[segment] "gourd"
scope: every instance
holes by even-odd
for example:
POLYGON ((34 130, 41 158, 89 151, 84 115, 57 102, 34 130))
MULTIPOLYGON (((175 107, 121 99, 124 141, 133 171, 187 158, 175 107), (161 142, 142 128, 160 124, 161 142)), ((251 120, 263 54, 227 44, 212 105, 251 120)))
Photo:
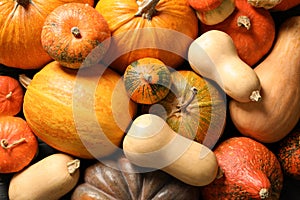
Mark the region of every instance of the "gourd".
POLYGON ((98 199, 153 199, 161 200, 168 199, 179 200, 181 199, 198 200, 200 196, 200 192, 199 188, 184 183, 174 178, 161 170, 152 170, 140 168, 134 165, 126 158, 123 155, 114 159, 106 159, 105 161, 97 162, 87 167, 83 176, 83 182, 76 187, 72 193, 71 200, 98 199))
POLYGON ((220 143, 214 151, 223 174, 221 178, 215 180, 210 184, 201 189, 203 200, 216 199, 270 199, 274 200, 279 199, 283 184, 283 176, 279 162, 276 157, 275 154, 262 144, 248 137, 232 137, 220 143))
POLYGON ((194 0, 188 0, 189 5, 194 9, 196 13, 198 18, 202 24, 211 25, 217 24, 223 21, 232 14, 235 9, 235 1, 233 0, 206 0, 202 1, 194 0))
POLYGON ((232 39, 235 46, 237 50, 238 56, 247 64, 253 68, 270 50, 272 48, 275 37, 276 32, 274 19, 269 11, 263 8, 258 8, 254 7, 247 2, 247 0, 236 0, 235 3, 236 7, 234 12, 227 18, 222 22, 215 25, 210 26, 204 24, 200 26, 201 34, 210 30, 219 30, 224 32, 228 34, 232 39))
POLYGON ((228 95, 239 102, 247 102, 251 101, 256 102, 261 99, 260 92, 261 87, 259 78, 258 77, 252 68, 239 58, 236 48, 232 39, 227 33, 219 30, 211 30, 204 33, 192 42, 188 50, 188 61, 191 67, 194 71, 202 76, 215 81, 225 92, 228 95))
POLYGON ((38 145, 36 137, 29 127, 26 121, 20 117, 10 116, 1 116, 0 119, 0 173, 12 173, 20 171, 29 165, 36 155, 38 151, 38 145))
POLYGON ((300 180, 300 130, 299 126, 297 126, 284 138, 280 141, 279 142, 279 146, 276 153, 278 159, 281 165, 284 174, 294 179, 299 180, 300 180))
POLYGON ((161 100, 166 97, 169 92, 170 87, 172 82, 171 79, 171 74, 167 66, 161 61, 157 59, 153 58, 146 57, 133 62, 127 67, 124 73, 123 79, 124 79, 125 88, 130 98, 137 103, 144 104, 153 104, 161 100))
POLYGON ((25 69, 35 69, 42 68, 47 63, 51 61, 51 58, 43 48, 41 44, 41 32, 44 21, 49 13, 59 6, 66 3, 73 2, 87 3, 93 7, 94 0, 16 0, 14 1, 0 0, 0 11, 1 9, 0 22, 1 26, 0 33, 0 63, 10 67, 25 69))
POLYGON ((298 121, 300 116, 300 90, 299 86, 300 82, 300 53, 299 49, 300 43, 299 37, 300 21, 299 15, 288 19, 283 23, 279 29, 278 36, 275 45, 269 55, 254 69, 260 79, 262 88, 262 101, 254 103, 254 102, 243 103, 233 100, 229 101, 229 110, 231 118, 235 126, 243 135, 248 136, 265 143, 271 143, 279 141, 287 135, 294 127, 298 121))
POLYGON ((56 8, 46 17, 41 34, 41 43, 46 52, 55 60, 59 62, 63 66, 75 69, 82 67, 87 67, 99 62, 102 59, 110 45, 110 31, 107 23, 101 14, 88 4, 78 3, 67 3, 56 8), (92 53, 94 55, 88 55, 92 53))
POLYGON ((15 78, 8 76, 0 75, 0 116, 8 115, 12 116, 16 115, 21 111, 23 103, 23 99, 24 93, 22 88, 20 84, 15 78))
POLYGON ((227 103, 226 102, 226 97, 224 93, 218 86, 218 85, 209 80, 205 79, 191 70, 180 70, 171 72, 172 85, 168 94, 165 98, 154 105, 149 106, 144 113, 149 113, 157 115, 164 119, 173 131, 183 136, 200 143, 209 148, 213 148, 223 133, 225 125, 227 103))
MULTIPOLYGON (((127 127, 131 121, 136 112, 137 108, 136 104, 129 99, 120 75, 108 68, 107 69, 102 65, 96 65, 85 69, 89 70, 76 70, 63 67, 57 61, 53 61, 46 66, 33 76, 32 80, 28 84, 24 97, 23 112, 26 120, 33 132, 42 140, 50 146, 60 151, 77 157, 91 159, 106 156, 118 149, 120 145, 127 127)), ((26 77, 21 79, 26 85, 26 77)))
POLYGON ((80 161, 66 154, 61 153, 57 153, 46 157, 43 159, 31 165, 27 168, 13 176, 10 182, 8 191, 9 199, 14 200, 25 200, 29 199, 34 200, 56 200, 69 192, 75 187, 79 180, 80 172, 79 168, 80 166, 80 161))
POLYGON ((188 5, 187 0, 138 0, 102 0, 97 3, 95 8, 102 14, 108 23, 112 36, 112 40, 110 48, 106 54, 110 56, 105 56, 102 62, 123 74, 127 66, 131 63, 141 58, 148 57, 157 58, 170 67, 175 68, 179 67, 184 61, 187 49, 193 39, 197 37, 198 33, 198 20, 195 13, 192 8, 188 5), (178 42, 173 42, 175 37, 178 42))
POLYGON ((202 186, 210 183, 218 176, 218 164, 215 155, 210 149, 203 145, 180 135, 173 131, 161 117, 151 114, 144 114, 137 117, 133 122, 123 140, 123 148, 125 156, 134 164, 143 167, 159 169, 171 175, 187 184, 195 186, 202 186))

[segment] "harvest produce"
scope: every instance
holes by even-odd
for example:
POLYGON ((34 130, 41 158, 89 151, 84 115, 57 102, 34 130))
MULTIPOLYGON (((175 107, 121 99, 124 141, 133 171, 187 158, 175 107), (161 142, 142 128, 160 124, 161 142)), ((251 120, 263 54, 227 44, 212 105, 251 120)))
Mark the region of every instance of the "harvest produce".
POLYGON ((188 51, 188 60, 191 67, 195 72, 218 83, 221 88, 225 91, 225 93, 237 101, 242 103, 251 101, 256 102, 261 99, 260 92, 261 87, 259 78, 253 69, 248 65, 238 56, 236 48, 232 39, 227 33, 219 30, 211 30, 204 33, 192 42, 188 51))
POLYGON ((214 153, 207 147, 199 143, 182 136, 173 131, 165 121, 161 117, 151 114, 144 114, 137 117, 133 122, 123 142, 123 148, 125 155, 129 160, 131 162, 139 166, 152 168, 156 169, 160 169, 182 181, 190 185, 201 186, 211 183, 217 177, 219 167, 214 153))
POLYGON ((58 199, 73 189, 76 185, 79 179, 80 173, 79 169, 80 165, 80 161, 68 155, 61 153, 57 153, 46 157, 30 166, 22 171, 14 175, 11 180, 9 187, 9 198, 12 200, 56 200, 58 199))
POLYGON ((84 182, 77 186, 72 194, 71 200, 98 199, 139 199, 143 200, 152 199, 163 200, 168 199, 179 200, 181 199, 198 200, 200 195, 200 190, 196 187, 188 185, 159 170, 153 171, 140 171, 141 169, 130 163, 128 159, 122 156, 116 160, 107 160, 105 164, 98 162, 89 166, 84 173, 84 182))
POLYGON ((70 68, 77 69, 81 67, 87 67, 99 62, 103 57, 108 49, 110 44, 110 38, 111 34, 107 23, 101 14, 88 4, 78 3, 69 3, 60 6, 53 10, 46 18, 41 33, 41 42, 43 47, 50 56, 64 66, 70 68), (93 50, 93 56, 87 57, 93 50))
POLYGON ((0 174, 5 173, 12 173, 17 172, 28 166, 38 152, 37 140, 36 137, 31 130, 25 120, 19 117, 9 116, 1 116, 0 119, 0 174))
POLYGON ((24 93, 22 88, 20 84, 17 80, 12 77, 8 76, 1 76, 0 74, 0 116, 5 116, 9 115, 12 116, 16 115, 21 111, 23 103, 23 99, 24 93))
POLYGON ((217 179, 210 184, 202 188, 202 195, 204 200, 221 199, 270 199, 274 200, 279 199, 283 181, 283 176, 279 162, 274 154, 266 147, 260 143, 246 137, 233 137, 224 141, 214 150, 220 167, 223 173, 222 177, 217 179))
POLYGON ((300 117, 300 75, 300 53, 299 49, 300 45, 299 35, 300 23, 300 16, 295 16, 285 21, 280 28, 275 45, 266 59, 264 60, 254 69, 260 80, 262 88, 262 100, 259 102, 253 102, 243 103, 233 100, 229 101, 229 109, 231 118, 236 127, 243 135, 251 137, 262 142, 268 143, 277 142, 283 138, 294 128, 300 117))
POLYGON ((50 12, 60 5, 70 2, 76 2, 87 3, 92 6, 95 2, 92 0, 16 0, 14 1, 0 0, 0 11, 1 9, 0 22, 1 26, 0 33, 0 63, 1 63, 7 66, 24 69, 36 69, 40 68, 51 60, 51 58, 47 52, 46 53, 41 44, 41 33, 44 21, 50 12))
POLYGON ((136 112, 136 105, 129 99, 119 74, 109 69, 105 70, 100 79, 98 70, 104 66, 96 65, 80 72, 62 67, 56 60, 47 65, 36 74, 28 85, 24 98, 23 110, 25 118, 33 132, 46 143, 58 150, 82 158, 96 158, 108 155, 115 151, 120 145, 126 129, 136 112))
POLYGON ((247 0, 247 2, 251 5, 255 7, 261 8, 270 9, 282 2, 282 0, 247 0))

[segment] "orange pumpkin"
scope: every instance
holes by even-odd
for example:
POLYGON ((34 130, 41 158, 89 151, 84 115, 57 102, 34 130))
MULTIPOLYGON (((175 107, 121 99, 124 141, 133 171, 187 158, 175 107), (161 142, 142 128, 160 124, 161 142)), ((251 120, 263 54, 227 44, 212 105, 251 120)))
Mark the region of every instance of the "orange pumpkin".
POLYGON ((2 116, 0 119, 0 173, 11 173, 21 171, 25 167, 32 161, 38 150, 38 143, 36 138, 26 122, 26 121, 21 118, 12 116, 2 116))
POLYGON ((1 9, 0 22, 1 26, 0 33, 0 63, 10 67, 26 69, 35 69, 40 68, 45 64, 51 60, 51 58, 44 50, 41 44, 41 40, 40 38, 43 24, 48 14, 57 7, 65 3, 72 2, 78 2, 87 3, 93 6, 94 0, 16 0, 14 1, 0 0, 0 11, 1 9))
POLYGON ((148 0, 143 1, 129 0, 102 0, 97 3, 95 8, 102 14, 107 21, 113 37, 111 47, 108 52, 108 56, 104 59, 105 63, 122 74, 129 64, 143 57, 151 57, 159 59, 168 66, 176 68, 185 61, 182 57, 186 56, 188 45, 198 36, 198 20, 195 13, 185 0, 148 0))
POLYGON ((23 97, 24 95, 23 90, 21 86, 17 80, 9 76, 0 76, 0 116, 6 115, 10 115, 12 116, 17 114, 21 111, 23 103, 23 97))
POLYGON ((47 16, 41 34, 41 40, 43 47, 51 57, 62 65, 66 67, 77 69, 82 66, 88 66, 91 64, 99 62, 105 54, 110 44, 110 31, 107 23, 101 14, 88 4, 78 3, 69 3, 58 7, 47 16), (87 57, 97 46, 97 52, 93 51, 94 56, 87 57), (86 60, 86 63, 82 63, 86 60))

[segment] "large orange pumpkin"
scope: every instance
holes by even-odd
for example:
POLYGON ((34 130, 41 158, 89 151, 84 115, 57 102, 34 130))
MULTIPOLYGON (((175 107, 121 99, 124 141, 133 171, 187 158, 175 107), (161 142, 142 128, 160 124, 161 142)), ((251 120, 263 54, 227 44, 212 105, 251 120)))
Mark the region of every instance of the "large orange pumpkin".
POLYGON ((123 73, 128 65, 132 62, 144 57, 151 57, 159 59, 168 66, 176 68, 184 61, 182 57, 186 56, 188 45, 198 36, 198 20, 194 11, 188 4, 187 0, 150 0, 146 1, 126 0, 102 0, 97 3, 95 8, 101 13, 108 22, 112 36, 112 40, 111 47, 105 59, 106 63, 119 72, 123 73))
POLYGON ((1 9, 0 22, 1 26, 0 33, 0 63, 12 67, 26 69, 35 69, 40 68, 45 64, 51 60, 50 56, 45 52, 42 46, 40 37, 44 21, 48 14, 57 7, 63 4, 71 2, 78 2, 87 3, 93 6, 95 0, 13 0, 8 1, 6 0, 0 0, 0 11, 1 9))
POLYGON ((110 69, 105 70, 103 74, 101 75, 103 69, 101 65, 90 67, 80 71, 63 67, 57 61, 53 61, 40 70, 32 79, 25 92, 23 109, 24 115, 29 125, 35 134, 42 140, 50 146, 63 152, 82 158, 92 158, 105 156, 115 151, 121 144, 126 129, 136 111, 136 105, 129 99, 120 75, 110 69))

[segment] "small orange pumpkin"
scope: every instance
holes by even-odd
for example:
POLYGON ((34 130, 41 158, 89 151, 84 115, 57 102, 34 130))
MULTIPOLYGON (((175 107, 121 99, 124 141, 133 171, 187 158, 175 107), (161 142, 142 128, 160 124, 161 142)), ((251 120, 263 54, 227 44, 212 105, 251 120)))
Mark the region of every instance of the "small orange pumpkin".
POLYGON ((0 76, 0 116, 7 115, 9 115, 13 116, 17 114, 21 111, 23 103, 23 98, 24 94, 23 90, 21 86, 17 80, 9 76, 0 76))
POLYGON ((164 63, 157 59, 153 58, 143 58, 138 60, 131 63, 126 69, 124 76, 124 81, 125 87, 129 95, 132 100, 138 103, 145 104, 153 104, 161 100, 166 97, 169 91, 171 84, 171 74, 169 70, 164 63))
POLYGON ((77 69, 82 66, 88 66, 97 63, 102 59, 110 45, 110 31, 107 23, 101 14, 88 4, 78 3, 69 3, 58 7, 49 14, 45 21, 41 35, 41 40, 43 47, 51 57, 62 65, 66 67, 77 69), (83 63, 92 50, 96 48, 97 46, 97 52, 93 51, 94 56, 89 56, 85 63, 83 63))
POLYGON ((19 117, 9 116, 2 116, 0 119, 0 173, 11 173, 21 171, 25 167, 32 161, 38 150, 38 144, 37 140, 35 136, 29 127, 26 121, 19 117))

